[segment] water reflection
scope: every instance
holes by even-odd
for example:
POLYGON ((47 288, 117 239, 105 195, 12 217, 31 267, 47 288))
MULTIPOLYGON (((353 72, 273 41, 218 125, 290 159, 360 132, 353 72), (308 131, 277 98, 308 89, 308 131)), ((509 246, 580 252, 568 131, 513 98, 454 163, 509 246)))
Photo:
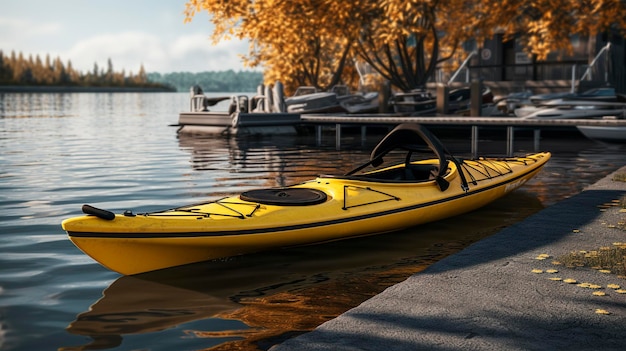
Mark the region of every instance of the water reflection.
MULTIPOLYGON (((307 136, 275 138, 224 138, 212 136, 186 135, 181 133, 178 138, 180 148, 189 152, 191 165, 194 170, 204 172, 209 176, 214 173, 222 172, 222 178, 215 178, 222 188, 236 192, 242 191, 234 187, 228 187, 229 183, 238 182, 233 186, 247 185, 263 187, 285 186, 314 178, 321 174, 334 174, 353 169, 358 162, 368 159, 369 155, 366 150, 323 150, 313 151, 310 146, 313 141, 307 136), (224 176, 223 170, 229 170, 228 176, 224 176), (319 157, 322 152, 324 157, 319 157)), ((221 194, 230 196, 233 192, 221 194)))
POLYGON ((210 317, 219 312, 235 308, 236 304, 230 301, 218 290, 210 291, 211 284, 204 290, 192 290, 182 287, 127 276, 118 279, 103 291, 103 297, 91 306, 89 310, 77 316, 76 320, 68 326, 67 331, 73 334, 88 336, 94 340, 83 349, 113 348, 121 345, 125 334, 148 333, 159 331, 196 320, 210 317))
POLYGON ((68 112, 73 110, 76 103, 78 95, 66 93, 45 94, 37 93, 13 94, 0 93, 0 118, 21 118, 44 117, 61 117, 72 116, 68 112))

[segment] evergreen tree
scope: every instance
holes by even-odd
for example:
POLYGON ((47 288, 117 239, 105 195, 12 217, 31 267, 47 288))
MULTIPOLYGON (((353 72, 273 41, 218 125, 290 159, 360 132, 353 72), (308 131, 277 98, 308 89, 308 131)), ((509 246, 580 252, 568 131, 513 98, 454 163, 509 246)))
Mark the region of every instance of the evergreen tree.
POLYGON ((12 72, 10 68, 9 61, 7 58, 6 60, 3 53, 1 49, 0 52, 0 82, 5 82, 9 81, 12 75, 12 72))
POLYGON ((64 85, 68 83, 69 81, 69 76, 66 71, 60 58, 61 57, 57 57, 54 62, 53 69, 54 77, 53 75, 53 80, 54 84, 64 85))
POLYGON ((142 63, 140 67, 139 74, 138 72, 137 79, 137 83, 140 84, 144 84, 148 82, 147 76, 145 70, 143 63, 142 63))
POLYGON ((31 53, 26 60, 24 53, 12 51, 10 56, 5 56, 4 52, 0 49, 0 84, 5 85, 49 85, 72 86, 104 86, 154 88, 172 90, 171 86, 160 83, 151 82, 142 63, 138 76, 133 76, 131 72, 127 78, 125 70, 116 73, 113 69, 113 64, 110 57, 107 62, 107 70, 101 69, 96 62, 92 70, 84 74, 74 69, 71 60, 65 65, 59 56, 52 61, 49 54, 45 56, 45 63, 38 54, 33 57, 31 53))
POLYGON ((99 68, 97 62, 94 62, 94 66, 92 72, 91 82, 94 83, 99 82, 99 68))
POLYGON ((113 77, 114 73, 113 66, 111 58, 108 58, 107 63, 107 70, 105 74, 104 75, 104 80, 108 83, 114 82, 113 81, 113 77))
POLYGON ((23 57, 23 54, 20 52, 17 57, 18 58, 14 60, 13 67, 13 78, 12 76, 13 81, 17 83, 17 84, 21 84, 22 75, 23 73, 26 69, 26 62, 23 57))
POLYGON ((80 84, 82 78, 79 72, 75 71, 70 60, 68 60, 66 67, 67 67, 67 71, 69 76, 69 81, 74 85, 80 84))

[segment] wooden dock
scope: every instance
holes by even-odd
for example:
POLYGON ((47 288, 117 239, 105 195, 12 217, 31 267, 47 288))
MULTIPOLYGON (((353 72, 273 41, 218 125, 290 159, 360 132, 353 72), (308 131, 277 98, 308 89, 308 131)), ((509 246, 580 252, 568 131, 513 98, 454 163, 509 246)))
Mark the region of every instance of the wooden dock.
POLYGON ((478 152, 479 126, 506 126, 507 140, 507 155, 512 157, 514 144, 514 127, 521 127, 534 128, 534 149, 539 150, 540 131, 542 127, 609 126, 626 126, 626 119, 528 119, 505 117, 460 117, 456 116, 444 117, 413 117, 393 115, 315 115, 310 115, 300 115, 301 122, 308 124, 315 125, 318 143, 321 143, 321 128, 325 125, 335 125, 335 141, 337 150, 341 149, 341 125, 361 125, 361 139, 365 139, 366 125, 396 125, 404 123, 413 123, 427 125, 471 126, 471 154, 475 157, 478 152))

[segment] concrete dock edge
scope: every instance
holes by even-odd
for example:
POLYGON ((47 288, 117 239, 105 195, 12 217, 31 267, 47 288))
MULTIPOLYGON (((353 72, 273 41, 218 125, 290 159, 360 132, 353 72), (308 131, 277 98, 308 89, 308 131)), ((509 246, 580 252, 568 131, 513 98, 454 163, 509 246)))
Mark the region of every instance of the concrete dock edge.
POLYGON ((626 195, 626 182, 614 179, 614 174, 626 174, 626 165, 578 194, 545 209, 520 222, 484 239, 412 276, 312 331, 272 347, 270 351, 301 350, 564 350, 623 350, 626 344, 626 294, 620 293, 615 284, 626 290, 626 279, 588 267, 569 268, 555 263, 559 258, 572 252, 598 250, 626 242, 625 213, 620 203, 626 195), (565 283, 566 279, 601 287, 596 289, 565 283))

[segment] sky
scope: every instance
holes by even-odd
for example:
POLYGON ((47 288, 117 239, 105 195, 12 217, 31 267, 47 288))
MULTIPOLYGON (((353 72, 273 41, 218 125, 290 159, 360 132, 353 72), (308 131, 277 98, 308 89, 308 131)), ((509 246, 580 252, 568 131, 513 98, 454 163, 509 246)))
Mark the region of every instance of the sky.
POLYGON ((206 12, 196 14, 191 23, 184 23, 184 12, 186 0, 91 0, 0 0, 0 48, 7 57, 13 51, 35 57, 38 53, 43 61, 48 53, 52 60, 59 56, 63 62, 71 61, 73 68, 84 72, 92 70, 96 62, 100 68, 106 68, 110 58, 115 72, 137 73, 142 64, 147 72, 195 72, 229 70, 246 70, 239 55, 247 53, 248 43, 236 40, 226 41, 213 45, 210 38, 213 27, 206 12))

